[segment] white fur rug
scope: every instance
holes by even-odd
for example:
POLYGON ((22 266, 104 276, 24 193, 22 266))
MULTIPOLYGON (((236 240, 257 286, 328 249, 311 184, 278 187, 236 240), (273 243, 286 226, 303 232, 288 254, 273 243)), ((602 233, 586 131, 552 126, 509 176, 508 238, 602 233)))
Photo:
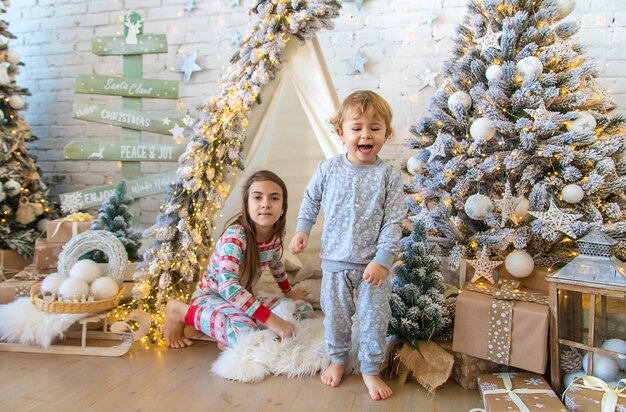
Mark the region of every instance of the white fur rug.
POLYGON ((29 297, 21 297, 8 304, 0 305, 0 340, 12 343, 17 343, 31 345, 37 345, 46 348, 52 344, 55 340, 63 338, 64 332, 73 324, 86 315, 82 314, 53 314, 40 311, 33 305, 29 297))

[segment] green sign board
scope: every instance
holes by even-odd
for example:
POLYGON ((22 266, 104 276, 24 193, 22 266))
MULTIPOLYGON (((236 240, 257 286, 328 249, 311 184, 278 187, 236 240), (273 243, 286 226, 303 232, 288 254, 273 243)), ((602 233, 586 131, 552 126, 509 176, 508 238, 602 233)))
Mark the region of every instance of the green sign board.
MULTIPOLYGON (((117 184, 85 189, 84 190, 60 194, 61 205, 64 211, 71 213, 90 208, 98 207, 114 193, 117 186, 117 184)), ((164 193, 171 183, 175 181, 176 175, 175 171, 163 174, 153 175, 127 181, 127 195, 136 199, 146 196, 164 193)))
POLYGON ((122 77, 99 75, 77 75, 75 82, 75 92, 80 93, 110 95, 132 97, 160 98, 167 99, 177 99, 179 90, 179 81, 157 80, 127 77, 122 77))
POLYGON ((133 142, 125 143, 101 143, 86 141, 76 141, 65 146, 64 151, 65 159, 72 160, 97 160, 128 161, 132 162, 149 161, 176 162, 185 149, 185 145, 174 145, 143 143, 137 143, 133 142))
POLYGON ((182 119, 155 115, 139 111, 114 107, 95 103, 92 101, 79 101, 74 102, 73 113, 73 118, 123 127, 138 130, 142 130, 165 135, 170 135, 182 138, 184 129, 182 119))
POLYGON ((166 35, 162 34, 152 34, 150 35, 136 35, 136 44, 132 43, 127 43, 127 37, 123 36, 101 36, 92 38, 92 52, 97 55, 101 56, 114 55, 135 55, 157 53, 167 53, 167 42, 166 35))

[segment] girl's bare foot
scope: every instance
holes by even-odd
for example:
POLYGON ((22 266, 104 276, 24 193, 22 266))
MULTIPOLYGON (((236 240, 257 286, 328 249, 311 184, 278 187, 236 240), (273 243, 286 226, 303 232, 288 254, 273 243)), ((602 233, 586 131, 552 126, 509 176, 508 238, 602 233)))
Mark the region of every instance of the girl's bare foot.
POLYGON ((190 305, 174 300, 169 300, 166 307, 166 317, 163 334, 166 344, 171 348, 182 348, 193 345, 193 342, 189 339, 184 336, 184 319, 190 305))
POLYGON ((391 397, 393 393, 391 389, 386 384, 378 375, 362 375, 365 384, 372 399, 375 400, 383 400, 391 397))
POLYGON ((324 384, 328 386, 334 387, 338 386, 342 378, 346 368, 346 365, 340 365, 331 363, 321 374, 321 379, 324 384))

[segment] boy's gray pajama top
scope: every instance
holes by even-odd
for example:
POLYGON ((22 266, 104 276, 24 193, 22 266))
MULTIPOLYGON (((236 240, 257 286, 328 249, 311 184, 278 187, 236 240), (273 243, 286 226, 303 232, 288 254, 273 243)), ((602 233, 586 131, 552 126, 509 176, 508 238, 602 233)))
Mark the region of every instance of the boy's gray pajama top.
POLYGON ((345 153, 321 162, 306 189, 299 213, 296 231, 309 234, 316 221, 321 207, 324 211, 324 222, 321 243, 321 252, 323 275, 321 295, 321 307, 325 314, 326 348, 334 364, 347 364, 351 343, 351 318, 355 311, 354 290, 358 291, 358 315, 360 327, 360 350, 361 372, 366 375, 377 375, 385 356, 387 327, 390 316, 389 304, 391 285, 389 275, 381 287, 372 286, 361 278, 366 267, 373 260, 389 270, 398 251, 402 230, 402 221, 407 212, 400 173, 389 164, 379 158, 371 165, 358 165, 349 163, 345 153))

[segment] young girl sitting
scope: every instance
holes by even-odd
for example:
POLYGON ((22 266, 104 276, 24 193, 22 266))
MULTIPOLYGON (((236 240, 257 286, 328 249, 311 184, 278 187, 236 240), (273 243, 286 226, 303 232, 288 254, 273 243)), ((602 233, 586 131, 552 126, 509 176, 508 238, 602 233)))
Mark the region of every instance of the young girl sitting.
POLYGON ((167 304, 164 338, 170 348, 181 348, 192 345, 192 341, 184 336, 184 326, 189 325, 216 340, 220 349, 233 346, 241 335, 258 329, 258 321, 282 338, 289 337, 294 333, 294 325, 271 312, 286 297, 296 301, 295 319, 310 317, 314 309, 307 301, 310 297, 307 292, 291 288, 281 260, 288 202, 287 190, 283 181, 271 171, 263 170, 250 175, 243 187, 243 212, 223 233, 216 244, 207 268, 200 280, 189 304, 171 299, 167 304), (285 297, 255 297, 251 291, 265 267, 268 267, 285 297))

